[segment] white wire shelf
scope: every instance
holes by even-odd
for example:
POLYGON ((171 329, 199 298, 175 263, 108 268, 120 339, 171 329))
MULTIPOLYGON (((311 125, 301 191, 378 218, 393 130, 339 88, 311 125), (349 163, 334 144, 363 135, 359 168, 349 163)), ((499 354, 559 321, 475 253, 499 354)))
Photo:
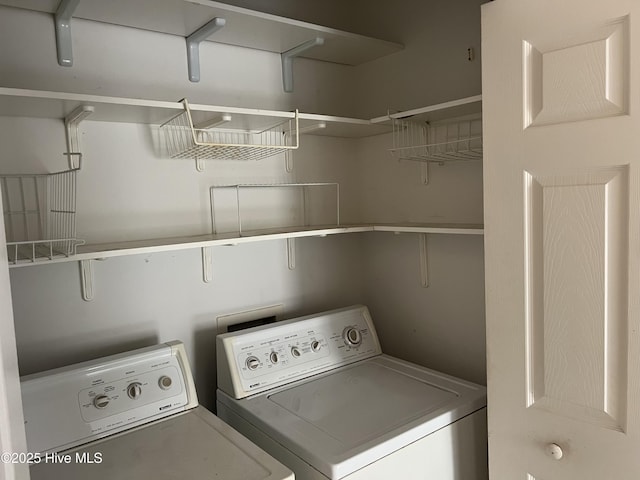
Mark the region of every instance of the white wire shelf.
POLYGON ((251 231, 268 229, 277 231, 318 227, 327 228, 340 226, 340 199, 339 184, 332 182, 315 182, 311 183, 249 184, 218 185, 210 188, 212 230, 214 234, 225 232, 236 232, 241 237, 247 230, 246 212, 251 212, 252 224, 251 231), (226 213, 216 209, 216 203, 227 206, 226 213), (235 212, 227 207, 235 204, 235 212), (255 219, 259 219, 257 224, 255 219))
POLYGON ((190 107, 186 99, 182 101, 185 110, 160 126, 163 133, 169 155, 173 158, 206 159, 259 160, 298 148, 299 142, 298 111, 295 111, 294 118, 285 120, 278 119, 276 124, 259 131, 241 131, 216 127, 231 120, 231 116, 223 115, 207 122, 210 126, 202 127, 194 123, 190 107))
POLYGON ((8 258, 10 264, 29 263, 61 257, 75 256, 77 246, 85 242, 76 238, 76 175, 79 168, 47 174, 34 174, 0 175, 0 183, 3 199, 3 212, 6 234, 8 258))
POLYGON ((481 114, 476 114, 464 118, 434 123, 420 123, 409 120, 393 119, 393 146, 389 151, 394 157, 403 160, 443 164, 449 162, 477 160, 482 160, 483 153, 482 134, 482 121, 481 114))

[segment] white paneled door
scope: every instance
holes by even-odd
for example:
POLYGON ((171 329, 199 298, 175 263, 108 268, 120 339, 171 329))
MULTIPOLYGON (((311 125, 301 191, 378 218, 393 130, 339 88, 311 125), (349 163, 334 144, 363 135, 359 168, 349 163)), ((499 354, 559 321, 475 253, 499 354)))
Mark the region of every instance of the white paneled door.
POLYGON ((490 474, 492 480, 636 480, 640 478, 640 69, 640 0, 498 0, 483 5, 483 67, 484 167, 490 474))

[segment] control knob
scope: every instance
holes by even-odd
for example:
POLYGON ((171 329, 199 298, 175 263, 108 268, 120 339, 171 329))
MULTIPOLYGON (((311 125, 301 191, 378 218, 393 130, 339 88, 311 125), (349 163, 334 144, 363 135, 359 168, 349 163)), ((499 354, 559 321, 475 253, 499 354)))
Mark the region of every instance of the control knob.
POLYGON ((360 331, 355 327, 346 327, 343 332, 343 338, 346 345, 354 347, 360 346, 362 342, 362 337, 360 331))
POLYGON ((130 398, 135 400, 135 399, 139 398, 142 393, 141 385, 142 384, 138 382, 134 382, 127 386, 127 394, 130 398))
POLYGON ((279 360, 279 356, 277 352, 273 351, 273 353, 272 351, 269 358, 270 358, 271 363, 276 364, 277 364, 279 360))
POLYGON ((313 352, 317 352, 321 349, 321 345, 320 341, 316 340, 315 340, 311 342, 311 349, 313 352))
POLYGON ((301 352, 299 348, 294 346, 294 347, 291 348, 291 353, 293 357, 297 357, 296 358, 301 356, 301 352))
POLYGON ((97 395, 94 399, 93 401, 93 405, 97 408, 99 409, 103 409, 107 407, 110 401, 109 397, 106 395, 97 395))
POLYGON ((260 362, 258 358, 254 356, 251 356, 246 359, 246 365, 249 370, 255 370, 260 366, 260 362))
POLYGON ((162 375, 158 381, 158 383, 159 387, 163 390, 167 390, 171 388, 172 383, 172 379, 168 376, 164 375, 163 376, 162 375))

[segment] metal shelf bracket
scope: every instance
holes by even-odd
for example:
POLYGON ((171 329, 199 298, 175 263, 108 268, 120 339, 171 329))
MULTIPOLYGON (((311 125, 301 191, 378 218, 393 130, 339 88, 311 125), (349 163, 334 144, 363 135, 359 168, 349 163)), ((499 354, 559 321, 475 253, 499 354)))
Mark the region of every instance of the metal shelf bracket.
POLYGON ((93 265, 93 260, 82 260, 79 262, 80 268, 81 292, 83 300, 87 302, 93 300, 94 296, 94 288, 93 265))
POLYGON ((421 182, 424 186, 429 184, 429 163, 425 162, 420 165, 421 170, 421 182))
POLYGON ((54 15, 54 21, 57 50, 57 57, 59 65, 69 67, 73 65, 72 39, 71 32, 71 18, 80 1, 81 0, 61 0, 57 9, 54 15))
POLYGON ((421 278, 421 284, 423 288, 429 287, 428 264, 427 238, 427 234, 423 233, 419 235, 420 264, 421 278))
POLYGON ((72 112, 64 119, 67 151, 65 154, 68 158, 69 166, 70 169, 75 169, 80 168, 82 157, 79 135, 79 124, 88 116, 94 112, 94 107, 90 105, 81 105, 72 112))
POLYGON ((199 49, 200 43, 205 40, 214 33, 224 27, 226 23, 225 19, 221 17, 216 17, 201 27, 186 38, 188 69, 189 80, 195 83, 200 81, 200 72, 199 49))
POLYGON ((281 57, 284 91, 288 93, 293 92, 293 59, 308 50, 317 46, 324 45, 325 40, 321 37, 317 37, 288 50, 282 53, 281 52, 281 57))
POLYGON ((213 279, 213 247, 202 247, 201 252, 202 250, 203 281, 206 283, 210 283, 213 279))
POLYGON ((296 261, 295 238, 286 238, 287 245, 287 249, 288 265, 289 270, 294 270, 296 267, 296 261))

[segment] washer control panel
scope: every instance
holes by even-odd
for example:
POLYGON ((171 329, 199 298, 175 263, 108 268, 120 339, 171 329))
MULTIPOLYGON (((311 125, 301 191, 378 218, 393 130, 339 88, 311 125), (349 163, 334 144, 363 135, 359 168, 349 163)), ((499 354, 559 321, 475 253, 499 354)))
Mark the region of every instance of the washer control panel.
POLYGON ((363 306, 356 306, 276 323, 217 336, 218 368, 218 387, 229 395, 239 398, 280 386, 295 380, 340 366, 377 355, 381 353, 380 345, 367 308, 363 306))
POLYGON ((29 451, 36 452, 58 451, 121 431, 146 422, 192 408, 198 404, 187 358, 182 344, 177 341, 130 352, 21 378, 21 384, 25 423, 29 451))

